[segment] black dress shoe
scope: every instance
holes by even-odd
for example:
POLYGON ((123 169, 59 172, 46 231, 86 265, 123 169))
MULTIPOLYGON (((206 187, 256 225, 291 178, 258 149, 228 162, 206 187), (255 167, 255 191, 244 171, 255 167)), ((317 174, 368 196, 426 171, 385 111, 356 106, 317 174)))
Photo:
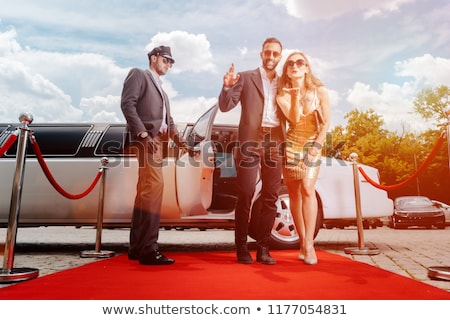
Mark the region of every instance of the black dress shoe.
POLYGON ((253 259, 252 258, 247 247, 248 246, 237 246, 237 251, 236 249, 237 255, 237 259, 238 263, 245 264, 251 264, 253 263, 253 259))
POLYGON ((257 262, 259 262, 263 264, 266 264, 271 265, 276 264, 276 260, 271 257, 269 251, 268 247, 259 247, 257 250, 257 262))
POLYGON ((174 259, 168 258, 158 251, 153 251, 153 252, 145 256, 139 258, 139 263, 143 265, 169 265, 174 263, 175 261, 174 259))

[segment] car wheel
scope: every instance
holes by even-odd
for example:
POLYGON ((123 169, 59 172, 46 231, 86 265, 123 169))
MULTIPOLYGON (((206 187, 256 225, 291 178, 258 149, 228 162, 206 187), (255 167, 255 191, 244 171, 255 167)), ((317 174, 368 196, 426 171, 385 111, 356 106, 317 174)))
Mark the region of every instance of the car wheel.
MULTIPOLYGON (((277 213, 271 235, 271 247, 282 249, 292 249, 299 248, 299 237, 296 231, 294 221, 290 211, 289 198, 286 186, 282 186, 277 203, 277 213)), ((316 237, 319 231, 323 226, 323 213, 320 199, 316 193, 319 206, 314 237, 316 237)))
POLYGON ((394 220, 392 216, 390 216, 388 222, 388 227, 390 228, 394 228, 394 220))
POLYGON ((299 236, 296 231, 294 221, 290 211, 289 203, 289 196, 285 193, 279 195, 279 198, 277 202, 277 212, 271 234, 271 247, 274 247, 282 249, 293 249, 299 247, 299 236))

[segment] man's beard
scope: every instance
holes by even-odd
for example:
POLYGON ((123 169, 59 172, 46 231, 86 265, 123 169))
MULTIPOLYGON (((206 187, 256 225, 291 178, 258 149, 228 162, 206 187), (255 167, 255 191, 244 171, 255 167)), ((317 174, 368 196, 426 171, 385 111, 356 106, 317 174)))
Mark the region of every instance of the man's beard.
POLYGON ((263 65, 264 69, 269 70, 271 71, 276 69, 277 65, 278 64, 274 61, 270 61, 269 59, 263 61, 263 65))

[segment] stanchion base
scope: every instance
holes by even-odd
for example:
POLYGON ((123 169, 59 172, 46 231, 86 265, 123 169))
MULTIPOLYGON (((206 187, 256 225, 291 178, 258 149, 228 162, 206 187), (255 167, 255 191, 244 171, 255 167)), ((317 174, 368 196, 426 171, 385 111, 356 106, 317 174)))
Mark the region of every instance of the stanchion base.
POLYGON ((80 257, 85 258, 109 258, 114 256, 116 252, 112 251, 100 250, 101 251, 91 250, 85 250, 80 253, 80 257))
POLYGON ((29 268, 14 268, 9 270, 1 270, 0 275, 0 283, 10 283, 28 280, 38 277, 39 273, 39 269, 29 268))
POLYGON ((377 248, 371 247, 372 248, 365 247, 361 248, 357 247, 348 247, 350 248, 345 248, 344 251, 346 254, 363 255, 376 255, 380 253, 380 252, 377 248))
POLYGON ((428 277, 432 279, 443 280, 445 280, 450 281, 450 266, 433 266, 428 268, 428 277))

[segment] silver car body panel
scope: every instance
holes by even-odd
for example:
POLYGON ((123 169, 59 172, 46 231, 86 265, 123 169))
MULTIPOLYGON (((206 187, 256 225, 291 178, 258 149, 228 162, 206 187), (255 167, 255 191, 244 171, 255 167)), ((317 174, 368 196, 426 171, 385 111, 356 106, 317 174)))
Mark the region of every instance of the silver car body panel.
MULTIPOLYGON (((225 139, 227 143, 232 143, 236 138, 237 126, 213 124, 217 110, 217 105, 205 113, 198 122, 187 126, 184 134, 192 148, 201 152, 193 157, 171 149, 171 156, 165 159, 163 171, 165 181, 161 222, 161 226, 190 226, 202 228, 215 227, 232 227, 234 223, 233 195, 224 194, 220 200, 221 208, 215 208, 218 167, 223 166, 220 170, 220 182, 225 184, 219 187, 235 192, 232 182, 235 177, 234 161, 230 150, 217 150, 217 139, 225 139)), ((97 150, 114 150, 121 141, 105 139, 110 132, 123 132, 125 124, 80 124, 79 147, 60 156, 54 150, 44 154, 45 161, 55 179, 66 192, 76 195, 86 190, 98 172, 101 158, 107 155, 109 162, 106 176, 103 222, 105 226, 126 226, 130 224, 137 183, 137 163, 133 155, 116 153, 108 154, 97 150), (100 142, 105 140, 112 145, 100 146, 100 142)), ((20 212, 19 226, 77 225, 95 225, 97 221, 99 198, 99 184, 86 197, 76 200, 68 199, 55 190, 46 177, 35 156, 29 154, 26 160, 20 212)), ((323 158, 316 188, 322 204, 324 219, 355 219, 356 211, 352 165, 346 161, 328 158, 323 158)), ((393 211, 393 203, 385 191, 376 188, 359 176, 363 217, 372 218, 390 216, 393 211)), ((0 159, 0 225, 7 225, 11 198, 11 189, 16 163, 13 151, 0 159)), ((36 125, 37 134, 39 126, 71 132, 72 124, 45 125, 36 125)), ((363 165, 364 170, 374 181, 379 181, 377 169, 363 165)), ((15 125, 0 124, 0 133, 13 130, 15 125)), ((57 150, 65 145, 64 140, 53 143, 49 148, 57 150)), ((260 182, 256 182, 257 186, 256 198, 260 190, 260 182)), ((56 134, 49 137, 54 140, 58 138, 56 134)), ((36 139, 39 144, 39 137, 36 133, 36 139)))

